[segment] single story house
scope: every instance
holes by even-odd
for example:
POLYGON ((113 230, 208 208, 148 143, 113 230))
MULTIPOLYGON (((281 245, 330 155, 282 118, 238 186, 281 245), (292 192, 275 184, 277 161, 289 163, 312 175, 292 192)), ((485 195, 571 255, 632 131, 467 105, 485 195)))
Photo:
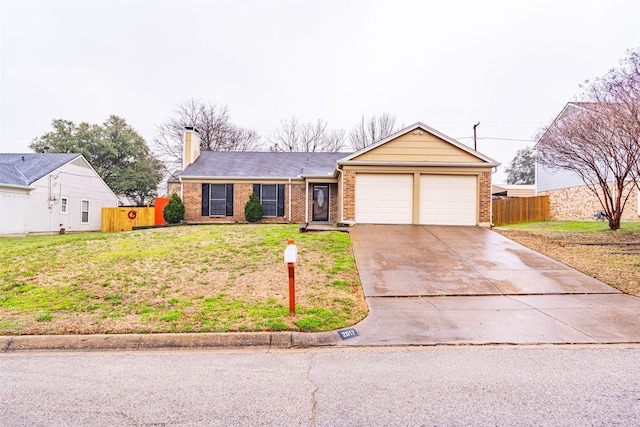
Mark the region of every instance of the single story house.
POLYGON ((102 207, 118 207, 118 198, 82 155, 69 153, 60 154, 48 153, 8 154, 0 153, 0 235, 24 235, 32 233, 58 232, 63 228, 67 231, 100 231, 102 207))
MULTIPOLYGON (((597 197, 589 190, 580 176, 570 171, 564 170, 555 170, 541 163, 536 159, 535 167, 536 195, 549 195, 550 219, 555 220, 581 221, 588 220, 593 220, 596 213, 602 209, 597 197)), ((640 195, 638 189, 631 189, 630 196, 622 216, 622 221, 636 221, 640 219, 640 195)), ((559 121, 568 116, 578 113, 584 108, 588 108, 588 104, 577 102, 569 102, 555 119, 554 123, 559 121)))
POLYGON ((192 128, 187 128, 184 138, 184 166, 180 178, 186 221, 196 223, 227 222, 244 222, 244 207, 251 193, 258 195, 264 208, 263 222, 320 223, 437 224, 447 225, 488 226, 491 220, 491 172, 499 163, 422 123, 416 123, 355 153, 322 152, 199 152, 199 134, 192 128))

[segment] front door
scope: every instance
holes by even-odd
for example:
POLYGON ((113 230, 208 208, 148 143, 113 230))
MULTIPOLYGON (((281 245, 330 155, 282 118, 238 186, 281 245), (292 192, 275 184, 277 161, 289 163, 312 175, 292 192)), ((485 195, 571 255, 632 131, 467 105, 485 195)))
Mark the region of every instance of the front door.
POLYGON ((329 221, 329 186, 325 184, 321 185, 313 185, 313 194, 312 217, 312 221, 317 222, 329 221))

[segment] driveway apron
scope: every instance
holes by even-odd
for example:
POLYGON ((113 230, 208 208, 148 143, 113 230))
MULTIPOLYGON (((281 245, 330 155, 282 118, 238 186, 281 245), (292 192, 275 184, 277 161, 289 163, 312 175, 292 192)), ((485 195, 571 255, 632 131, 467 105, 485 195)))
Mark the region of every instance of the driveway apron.
POLYGON ((343 341, 342 345, 463 344, 611 343, 640 342, 640 298, 626 295, 595 279, 512 241, 486 228, 476 227, 391 225, 359 225, 351 231, 354 253, 370 314, 355 327, 359 336, 343 341))

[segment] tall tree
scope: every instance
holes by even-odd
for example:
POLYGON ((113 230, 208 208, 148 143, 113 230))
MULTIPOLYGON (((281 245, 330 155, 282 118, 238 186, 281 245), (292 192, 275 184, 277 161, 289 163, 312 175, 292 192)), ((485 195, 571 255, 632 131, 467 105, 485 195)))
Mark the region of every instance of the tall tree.
POLYGON ((532 147, 527 147, 517 151, 509 166, 504 169, 507 174, 506 184, 518 184, 531 185, 535 183, 535 156, 532 147))
POLYGON ((29 147, 36 152, 43 152, 47 149, 55 153, 78 153, 83 155, 96 171, 116 194, 125 195, 141 205, 150 200, 156 195, 156 189, 162 178, 164 167, 160 161, 150 150, 146 142, 123 118, 112 115, 101 126, 84 122, 77 125, 69 120, 55 119, 52 123, 53 131, 34 139, 29 147))
POLYGON ((345 147, 345 130, 333 130, 327 129, 327 123, 319 118, 316 122, 302 123, 295 116, 281 121, 282 127, 267 137, 270 151, 299 152, 338 152, 345 147))
POLYGON ((201 151, 250 151, 260 148, 260 137, 255 131, 239 127, 231 123, 228 106, 219 106, 211 103, 207 104, 195 99, 190 99, 181 102, 177 105, 173 116, 168 118, 157 127, 157 135, 153 142, 165 161, 172 166, 177 167, 182 166, 183 142, 184 130, 186 126, 192 126, 199 130, 201 141, 201 151))
POLYGON ((640 49, 628 51, 628 55, 620 62, 620 67, 613 69, 603 76, 587 82, 582 86, 584 90, 583 100, 588 102, 576 104, 580 107, 576 112, 559 118, 542 130, 537 149, 539 161, 550 168, 570 171, 580 176, 587 187, 598 199, 609 220, 609 226, 611 230, 619 229, 623 210, 633 189, 638 187, 640 164, 640 49))
POLYGON ((349 137, 351 146, 357 151, 385 138, 398 130, 395 126, 396 117, 386 113, 384 113, 377 116, 375 114, 366 120, 363 114, 360 121, 351 131, 349 137))

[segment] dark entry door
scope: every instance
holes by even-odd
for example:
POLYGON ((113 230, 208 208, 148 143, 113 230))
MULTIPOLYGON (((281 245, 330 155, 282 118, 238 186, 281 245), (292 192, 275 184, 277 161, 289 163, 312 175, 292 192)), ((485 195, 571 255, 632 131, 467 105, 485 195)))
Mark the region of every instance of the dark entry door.
POLYGON ((312 221, 329 221, 329 186, 325 184, 323 185, 313 185, 313 194, 312 217, 312 221))

